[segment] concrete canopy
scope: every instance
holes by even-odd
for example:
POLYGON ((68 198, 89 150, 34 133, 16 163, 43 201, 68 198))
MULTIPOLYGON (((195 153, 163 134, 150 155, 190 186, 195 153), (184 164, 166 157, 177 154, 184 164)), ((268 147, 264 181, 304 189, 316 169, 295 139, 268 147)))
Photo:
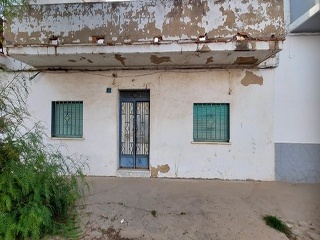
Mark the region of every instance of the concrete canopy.
POLYGON ((284 27, 283 0, 212 1, 202 0, 139 0, 139 1, 62 3, 52 4, 43 4, 39 2, 33 4, 27 9, 18 9, 20 14, 7 21, 4 35, 7 47, 7 54, 13 58, 39 69, 132 69, 159 68, 220 68, 255 67, 281 50, 281 46, 285 36, 284 27))
POLYGON ((282 49, 282 41, 266 41, 236 40, 227 42, 211 42, 197 43, 186 42, 182 43, 170 42, 166 42, 158 44, 142 44, 120 45, 109 46, 107 45, 62 45, 35 46, 7 47, 7 54, 11 57, 39 69, 91 70, 126 69, 151 69, 174 68, 230 68, 257 67, 260 63, 273 56, 282 49))

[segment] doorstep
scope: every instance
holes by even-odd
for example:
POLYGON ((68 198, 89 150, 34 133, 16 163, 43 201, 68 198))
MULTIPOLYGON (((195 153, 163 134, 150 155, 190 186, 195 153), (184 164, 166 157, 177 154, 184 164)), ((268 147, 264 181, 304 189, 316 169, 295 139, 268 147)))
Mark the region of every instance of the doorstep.
POLYGON ((116 173, 116 176, 119 177, 143 177, 147 178, 151 177, 151 174, 149 169, 144 170, 138 169, 118 169, 116 173))

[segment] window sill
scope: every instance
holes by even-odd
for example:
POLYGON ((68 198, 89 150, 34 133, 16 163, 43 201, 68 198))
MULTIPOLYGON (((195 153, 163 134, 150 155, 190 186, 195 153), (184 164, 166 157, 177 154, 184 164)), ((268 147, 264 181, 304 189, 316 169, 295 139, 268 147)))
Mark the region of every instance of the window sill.
POLYGON ((190 143, 195 144, 206 144, 221 145, 232 145, 232 143, 230 142, 197 142, 193 141, 190 143))
POLYGON ((61 137, 52 137, 49 139, 56 140, 84 140, 86 139, 82 137, 80 138, 75 138, 61 137))

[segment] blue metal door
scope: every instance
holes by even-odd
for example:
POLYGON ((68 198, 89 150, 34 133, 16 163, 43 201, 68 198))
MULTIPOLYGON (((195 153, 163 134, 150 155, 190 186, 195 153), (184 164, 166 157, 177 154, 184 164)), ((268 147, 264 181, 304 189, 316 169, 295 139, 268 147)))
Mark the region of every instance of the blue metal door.
POLYGON ((150 102, 149 91, 120 91, 120 127, 119 131, 120 139, 119 150, 120 168, 147 169, 149 168, 149 143, 150 115, 150 102))

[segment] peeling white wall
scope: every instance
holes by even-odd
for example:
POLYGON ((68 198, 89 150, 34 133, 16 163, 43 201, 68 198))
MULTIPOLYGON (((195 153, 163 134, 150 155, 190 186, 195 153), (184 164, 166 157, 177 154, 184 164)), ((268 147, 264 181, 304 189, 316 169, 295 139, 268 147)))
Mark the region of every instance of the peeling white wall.
POLYGON ((92 44, 92 38, 97 36, 104 37, 107 44, 125 44, 125 41, 138 42, 151 42, 155 36, 162 36, 165 41, 195 40, 201 35, 207 34, 207 37, 213 41, 224 39, 230 40, 239 32, 245 32, 250 36, 257 39, 283 38, 284 34, 283 21, 283 0, 277 0, 210 1, 202 0, 140 0, 137 1, 99 2, 91 3, 47 4, 31 5, 30 9, 24 10, 16 17, 8 21, 4 35, 8 45, 48 45, 52 37, 59 37, 59 44, 92 44))
MULTIPOLYGON (((158 177, 206 178, 274 180, 273 104, 274 70, 252 70, 259 80, 258 84, 250 84, 246 86, 250 82, 251 70, 222 70, 148 71, 118 71, 116 78, 112 77, 112 71, 70 73, 60 72, 42 73, 33 80, 29 100, 29 104, 33 115, 45 122, 50 130, 51 114, 51 101, 61 100, 82 100, 84 104, 84 139, 78 140, 65 140, 70 153, 76 152, 88 155, 90 168, 86 173, 94 175, 116 176, 118 167, 118 153, 119 89, 150 89, 151 122, 150 135, 150 166, 155 168, 168 165, 170 169, 167 173, 159 173, 158 177), (225 102, 230 103, 230 125, 231 144, 193 144, 193 103, 201 102, 225 102), (112 88, 112 94, 105 93, 107 86, 112 88), (262 83, 260 76, 264 79, 262 83)), ((59 144, 61 140, 51 140, 51 142, 59 144)))

